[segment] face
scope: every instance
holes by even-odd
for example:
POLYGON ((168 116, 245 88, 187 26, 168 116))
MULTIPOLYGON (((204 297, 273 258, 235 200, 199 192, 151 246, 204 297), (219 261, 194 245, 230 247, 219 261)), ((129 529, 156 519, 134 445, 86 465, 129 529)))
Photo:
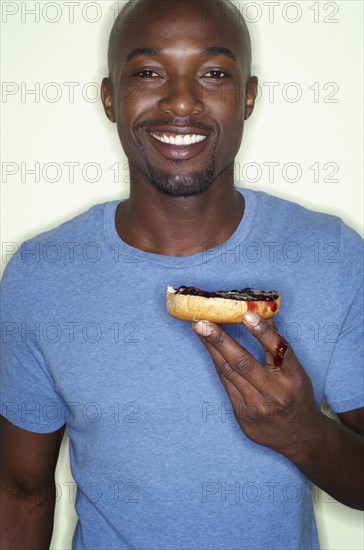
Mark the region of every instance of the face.
POLYGON ((133 175, 146 178, 158 191, 175 196, 187 196, 200 193, 210 187, 220 174, 232 163, 240 147, 245 119, 250 115, 253 109, 257 83, 255 78, 249 78, 245 54, 247 47, 239 25, 230 20, 224 23, 215 13, 204 16, 202 9, 204 3, 194 0, 183 2, 149 2, 138 13, 137 22, 129 24, 120 35, 112 74, 113 88, 109 79, 104 79, 102 86, 103 101, 107 117, 116 123, 122 146, 133 168, 133 175))

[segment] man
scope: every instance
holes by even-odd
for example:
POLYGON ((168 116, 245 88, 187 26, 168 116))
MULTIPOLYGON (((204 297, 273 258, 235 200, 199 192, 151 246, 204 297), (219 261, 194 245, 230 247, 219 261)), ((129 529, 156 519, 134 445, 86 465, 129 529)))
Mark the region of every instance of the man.
POLYGON ((268 195, 234 189, 233 163, 241 142, 244 124, 253 111, 258 79, 250 75, 250 43, 246 27, 236 12, 225 11, 222 1, 211 2, 207 14, 201 0, 140 0, 127 6, 116 22, 110 38, 109 75, 101 84, 105 113, 116 126, 130 165, 131 191, 129 200, 98 206, 30 242, 41 250, 39 256, 26 257, 25 248, 10 263, 4 277, 3 316, 8 336, 4 344, 3 394, 3 474, 4 511, 7 524, 1 548, 44 548, 50 543, 54 502, 54 470, 65 424, 69 435, 72 471, 78 484, 77 510, 79 517, 73 548, 205 549, 218 548, 318 548, 310 494, 311 480, 346 505, 362 508, 363 483, 362 452, 363 410, 361 327, 361 240, 337 218, 311 212, 268 195), (166 285, 195 285, 210 290, 249 287, 280 290, 284 306, 277 319, 278 329, 252 314, 244 316, 241 327, 222 327, 202 322, 191 325, 170 318, 165 309, 166 285), (60 262, 47 261, 42 251, 52 244, 74 250, 60 262), (252 244, 270 242, 269 254, 252 263, 244 253, 252 244), (299 262, 287 262, 282 250, 289 243, 296 243, 303 255, 299 262), (324 416, 319 408, 324 396, 338 414, 341 425, 324 416), (99 253, 92 266, 87 260, 91 242, 99 253), (69 332, 66 341, 54 327, 53 319, 69 332), (240 99, 224 92, 239 85, 240 99), (280 366, 274 366, 277 349, 283 349, 280 366))

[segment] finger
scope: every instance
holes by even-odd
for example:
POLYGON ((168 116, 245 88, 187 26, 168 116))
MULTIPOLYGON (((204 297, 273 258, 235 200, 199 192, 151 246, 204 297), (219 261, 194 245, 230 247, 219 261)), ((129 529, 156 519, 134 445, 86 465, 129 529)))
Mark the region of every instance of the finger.
MULTIPOLYGON (((228 395, 236 418, 239 423, 255 423, 259 419, 261 414, 260 411, 261 396, 257 390, 248 382, 239 376, 239 381, 236 386, 223 372, 223 368, 221 370, 217 364, 219 360, 224 361, 223 357, 211 346, 205 342, 207 348, 213 356, 214 361, 218 375, 228 395), (243 382, 245 385, 244 391, 241 391, 241 386, 243 382)), ((202 340, 201 336, 198 337, 202 340)))
MULTIPOLYGON (((274 360, 272 354, 268 351, 266 349, 266 355, 265 353, 266 361, 266 368, 270 366, 274 366, 274 360)), ((275 327, 274 322, 274 318, 271 318, 266 321, 272 326, 275 327)))
MULTIPOLYGON (((269 375, 256 359, 244 348, 217 325, 207 321, 198 321, 192 325, 196 333, 202 336, 203 343, 218 351, 224 360, 224 364, 226 364, 238 375, 247 381, 259 391, 265 391, 269 383, 269 375)), ((229 373, 229 380, 238 380, 234 373, 229 373)), ((227 366, 224 370, 228 370, 227 366)))
MULTIPOLYGON (((228 394, 230 398, 236 402, 239 402, 240 400, 245 403, 244 396, 244 392, 240 391, 234 384, 231 379, 235 373, 231 367, 228 367, 226 362, 219 352, 212 346, 207 343, 205 345, 211 354, 216 368, 217 373, 228 394)), ((245 383, 246 387, 251 387, 249 383, 243 380, 245 383)), ((199 336, 200 340, 202 338, 199 336)))
POLYGON ((255 407, 255 403, 251 400, 246 401, 239 391, 230 381, 219 374, 221 380, 224 386, 232 406, 235 416, 239 422, 245 421, 246 411, 255 407))
POLYGON ((299 366, 299 364, 292 349, 287 342, 278 332, 274 325, 267 320, 261 318, 254 312, 247 312, 243 317, 243 322, 251 334, 252 334, 258 339, 265 349, 267 353, 268 364, 283 370, 287 367, 291 368, 293 363, 299 366))
POLYGON ((239 395, 242 400, 249 402, 254 402, 259 399, 260 395, 256 388, 249 382, 235 371, 214 346, 207 342, 205 338, 197 334, 199 338, 205 345, 211 355, 215 365, 217 373, 226 390, 230 396, 235 396, 239 395))

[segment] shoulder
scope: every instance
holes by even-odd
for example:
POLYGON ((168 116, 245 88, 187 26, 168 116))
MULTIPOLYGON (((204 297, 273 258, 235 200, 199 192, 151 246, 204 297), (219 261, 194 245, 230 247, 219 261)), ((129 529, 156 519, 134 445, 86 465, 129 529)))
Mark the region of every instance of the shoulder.
POLYGON ((67 239, 74 241, 77 239, 94 238, 103 227, 105 213, 106 209, 118 203, 115 201, 95 205, 74 217, 49 230, 39 234, 23 243, 22 246, 27 243, 29 245, 38 243, 40 244, 54 242, 66 242, 67 239))
POLYGON ((249 235, 250 243, 258 248, 263 258, 269 254, 269 266, 297 281, 298 276, 301 283, 311 288, 316 286, 318 294, 322 288, 330 289, 331 293, 339 293, 347 303, 351 302, 360 291, 363 281, 363 241, 359 234, 343 222, 339 217, 329 214, 313 211, 301 205, 265 193, 245 189, 241 191, 247 199, 247 207, 254 204, 255 211, 251 231, 249 235))
POLYGON ((265 231, 268 227, 272 235, 285 235, 286 240, 290 238, 300 241, 314 238, 327 239, 349 246, 359 247, 363 247, 363 241, 359 234, 344 223, 342 219, 334 215, 312 210, 297 203, 271 195, 267 193, 248 189, 239 189, 242 194, 246 194, 255 201, 256 207, 256 212, 255 223, 257 227, 261 226, 265 231))
POLYGON ((95 254, 95 250, 104 244, 104 229, 106 213, 115 210, 118 201, 95 205, 78 215, 51 229, 21 243, 17 250, 8 263, 3 276, 2 287, 23 282, 26 287, 30 280, 34 280, 45 275, 49 270, 54 276, 56 272, 77 263, 77 258, 95 254))

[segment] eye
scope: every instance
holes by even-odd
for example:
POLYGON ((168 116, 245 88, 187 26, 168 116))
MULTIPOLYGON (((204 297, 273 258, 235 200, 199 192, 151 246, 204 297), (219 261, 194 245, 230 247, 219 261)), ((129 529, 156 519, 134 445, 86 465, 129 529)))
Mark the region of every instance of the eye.
POLYGON ((135 74, 135 76, 148 79, 154 78, 158 78, 159 76, 157 73, 150 69, 145 69, 135 74))
POLYGON ((219 70, 215 69, 217 70, 212 70, 207 73, 206 72, 203 76, 208 78, 217 79, 221 79, 229 76, 227 73, 221 70, 219 70))

